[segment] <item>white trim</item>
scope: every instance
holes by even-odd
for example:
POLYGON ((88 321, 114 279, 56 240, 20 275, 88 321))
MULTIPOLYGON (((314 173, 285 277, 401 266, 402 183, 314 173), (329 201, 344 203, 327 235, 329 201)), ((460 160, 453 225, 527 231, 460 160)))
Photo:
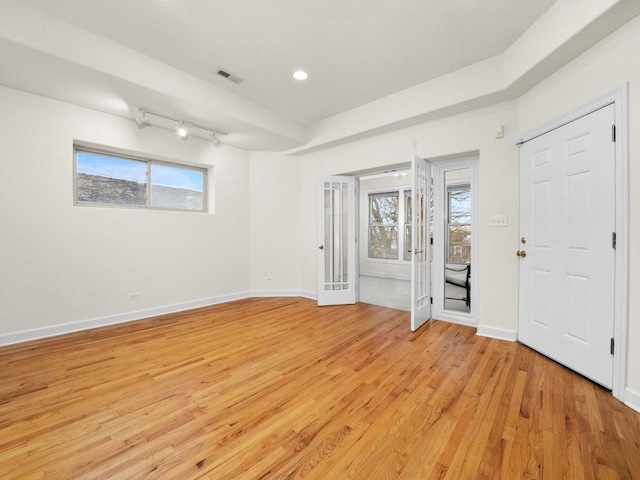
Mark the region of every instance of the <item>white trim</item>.
MULTIPOLYGON (((628 82, 621 86, 591 101, 585 103, 570 111, 556 117, 535 128, 524 133, 516 140, 516 144, 520 145, 574 121, 606 106, 621 100, 626 100, 628 89, 628 82)), ((626 103, 622 106, 626 111, 627 107, 626 103)))
POLYGON ((286 290, 256 290, 250 292, 250 297, 256 298, 277 297, 302 297, 309 298, 302 291, 286 290))
POLYGON ((437 316, 434 313, 433 317, 435 320, 467 326, 475 328, 477 327, 477 324, 473 318, 469 314, 465 314, 460 311, 460 315, 456 315, 454 310, 447 310, 439 312, 437 316))
POLYGON ((308 299, 317 301, 317 294, 316 292, 308 291, 304 291, 304 290, 300 292, 300 296, 308 299))
POLYGON ((411 275, 403 274, 386 273, 366 272, 360 271, 360 276, 364 276, 381 278, 385 278, 397 280, 404 280, 411 281, 411 275))
POLYGON ((513 342, 517 341, 517 331, 515 330, 504 329, 493 327, 483 326, 481 325, 477 327, 477 335, 480 336, 502 340, 513 342))
POLYGON ((226 295, 188 302, 109 316, 38 328, 0 335, 0 346, 4 346, 51 337, 123 323, 171 313, 179 312, 202 307, 243 299, 251 297, 248 292, 226 295))
POLYGON ((613 395, 624 402, 625 398, 627 371, 627 339, 628 317, 628 264, 629 244, 628 238, 629 208, 629 163, 628 148, 629 144, 628 95, 628 82, 609 94, 615 103, 616 141, 616 224, 617 239, 615 265, 614 334, 615 342, 613 388, 613 395))
POLYGON ((640 412, 640 393, 636 392, 630 388, 626 388, 624 404, 638 412, 640 412))
POLYGON ((444 180, 445 172, 470 168, 470 177, 464 181, 471 185, 472 203, 472 220, 471 225, 472 233, 471 240, 471 252, 479 252, 478 235, 472 234, 479 231, 479 182, 478 178, 479 160, 479 155, 458 158, 432 162, 434 185, 434 210, 433 233, 434 244, 432 249, 433 257, 432 283, 433 287, 433 314, 434 318, 440 319, 474 327, 478 326, 480 317, 479 310, 479 258, 480 254, 471 256, 471 276, 470 280, 472 285, 470 312, 458 314, 453 310, 444 310, 444 295, 445 237, 446 233, 443 222, 447 210, 446 193, 447 186, 444 180))
POLYGON ((621 86, 554 119, 522 135, 516 143, 519 145, 551 131, 608 105, 614 104, 616 131, 615 153, 616 183, 616 223, 617 243, 615 259, 615 270, 614 327, 615 349, 613 359, 613 387, 612 392, 615 397, 623 402, 630 391, 626 387, 627 364, 628 282, 628 266, 629 244, 628 238, 629 208, 629 183, 628 178, 629 158, 628 81, 621 86))

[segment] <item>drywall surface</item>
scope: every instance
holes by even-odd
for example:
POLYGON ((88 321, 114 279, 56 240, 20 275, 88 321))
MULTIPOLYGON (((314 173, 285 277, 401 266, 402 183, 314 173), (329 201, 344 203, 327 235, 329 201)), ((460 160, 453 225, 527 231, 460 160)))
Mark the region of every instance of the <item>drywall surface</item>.
MULTIPOLYGON (((250 184, 249 188, 251 245, 250 250, 251 280, 251 290, 256 295, 300 295, 300 278, 299 259, 301 233, 298 222, 302 214, 299 201, 300 195, 299 172, 300 168, 298 159, 272 153, 252 152, 250 164, 250 184)), ((315 219, 315 211, 306 213, 315 219)), ((245 221, 241 217, 237 221, 245 221)))
POLYGON ((137 129, 133 121, 14 90, 0 87, 0 140, 2 145, 0 187, 0 249, 3 258, 0 279, 0 335, 204 300, 208 298, 249 291, 249 226, 245 220, 249 214, 249 157, 247 152, 229 147, 216 149, 212 143, 193 137, 185 143, 172 132, 157 128, 137 129), (210 203, 214 213, 173 212, 136 209, 73 206, 74 141, 86 142, 209 168, 209 181, 212 188, 210 203))

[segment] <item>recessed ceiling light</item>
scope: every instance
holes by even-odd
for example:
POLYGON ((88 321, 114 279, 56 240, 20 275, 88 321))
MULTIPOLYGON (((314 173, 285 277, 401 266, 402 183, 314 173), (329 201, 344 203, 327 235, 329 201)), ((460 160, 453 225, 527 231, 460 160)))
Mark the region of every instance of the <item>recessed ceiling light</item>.
POLYGON ((293 73, 293 77, 297 80, 306 80, 308 77, 308 73, 302 70, 299 70, 293 73))

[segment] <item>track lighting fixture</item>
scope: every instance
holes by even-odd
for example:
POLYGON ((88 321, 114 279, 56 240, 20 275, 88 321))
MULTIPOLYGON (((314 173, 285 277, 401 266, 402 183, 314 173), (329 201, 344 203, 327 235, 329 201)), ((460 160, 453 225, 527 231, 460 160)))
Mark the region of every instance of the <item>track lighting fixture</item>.
POLYGON ((177 130, 178 135, 181 139, 186 140, 189 138, 189 133, 186 126, 184 122, 180 122, 178 125, 177 130))
MULTIPOLYGON (((180 139, 186 140, 198 130, 203 130, 210 133, 209 137, 216 147, 220 147, 222 143, 218 137, 220 135, 226 136, 227 133, 199 124, 183 120, 164 114, 150 111, 143 108, 139 108, 139 114, 134 117, 134 120, 138 128, 142 129, 153 125, 149 116, 158 117, 173 122, 177 122, 177 133, 180 139)), ((156 126, 171 128, 170 125, 166 125, 167 122, 160 121, 156 126)))
POLYGON ((135 116, 134 120, 138 128, 141 129, 151 126, 150 118, 146 117, 146 112, 142 110, 140 110, 140 114, 135 116))

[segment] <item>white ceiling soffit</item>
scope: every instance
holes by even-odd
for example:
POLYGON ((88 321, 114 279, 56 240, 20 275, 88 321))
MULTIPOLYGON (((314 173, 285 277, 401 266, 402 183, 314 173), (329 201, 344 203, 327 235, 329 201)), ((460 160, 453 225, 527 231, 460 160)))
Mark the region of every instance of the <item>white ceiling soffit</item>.
POLYGON ((253 0, 136 0, 21 0, 0 1, 0 84, 132 119, 140 106, 229 132, 223 143, 249 150, 279 151, 300 154, 412 124, 516 97, 640 12, 639 0, 541 0, 534 2, 527 0, 402 0, 395 2, 372 0, 365 5, 354 0, 326 0, 320 3, 309 0, 260 2, 253 0), (291 72, 300 66, 309 70, 310 78, 302 84, 291 79, 291 72), (238 85, 215 74, 221 67, 245 79, 238 85))
POLYGON ((301 155, 401 128, 517 98, 548 76, 626 23, 640 14, 640 0, 595 0, 587 3, 576 0, 559 0, 504 53, 415 86, 378 100, 317 122, 312 127, 311 140, 303 146, 284 152, 289 155, 301 155))

